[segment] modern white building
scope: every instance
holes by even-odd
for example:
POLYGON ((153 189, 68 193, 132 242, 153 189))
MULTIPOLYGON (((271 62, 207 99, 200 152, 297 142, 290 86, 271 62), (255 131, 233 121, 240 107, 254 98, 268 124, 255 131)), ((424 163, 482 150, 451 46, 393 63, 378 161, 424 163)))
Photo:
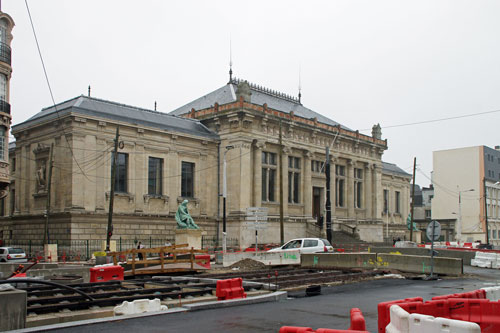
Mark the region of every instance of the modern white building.
POLYGON ((465 242, 470 242, 479 240, 495 245, 500 245, 500 145, 493 149, 486 146, 474 146, 433 152, 433 174, 434 196, 432 203, 432 220, 446 220, 455 219, 455 239, 465 242))

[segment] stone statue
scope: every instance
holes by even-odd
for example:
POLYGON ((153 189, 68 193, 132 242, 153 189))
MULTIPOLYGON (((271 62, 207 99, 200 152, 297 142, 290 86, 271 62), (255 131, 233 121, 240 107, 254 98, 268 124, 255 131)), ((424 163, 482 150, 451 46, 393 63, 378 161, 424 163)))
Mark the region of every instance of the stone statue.
POLYGON ((382 137, 382 133, 380 124, 377 124, 372 127, 372 136, 373 138, 381 140, 382 137))
POLYGON ((177 228, 180 229, 199 229, 199 228, 195 223, 193 219, 189 214, 187 204, 188 204, 188 200, 184 200, 179 206, 175 216, 175 218, 177 222, 177 228))
POLYGON ((45 163, 42 163, 36 172, 37 189, 44 189, 46 185, 46 170, 45 163))
MULTIPOLYGON (((411 213, 410 213, 407 218, 407 227, 409 231, 411 229, 410 225, 412 224, 411 221, 411 213)), ((419 231, 419 229, 417 227, 415 222, 413 222, 413 230, 415 231, 419 231)))

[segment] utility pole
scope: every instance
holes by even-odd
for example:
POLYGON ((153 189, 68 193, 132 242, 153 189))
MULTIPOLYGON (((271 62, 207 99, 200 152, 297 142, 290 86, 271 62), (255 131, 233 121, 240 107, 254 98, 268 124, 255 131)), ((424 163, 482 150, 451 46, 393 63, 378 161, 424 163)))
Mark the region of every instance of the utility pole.
POLYGON ((280 118, 279 127, 279 180, 280 210, 280 244, 283 245, 284 243, 284 215, 283 211, 284 207, 283 198, 283 158, 282 153, 283 155, 282 134, 282 122, 280 118))
POLYGON ((331 209, 330 188, 330 165, 329 148, 327 145, 326 150, 326 164, 325 168, 326 178, 326 225, 327 239, 331 244, 332 242, 332 234, 331 213, 331 209))
POLYGON ((51 144, 49 161, 47 173, 47 190, 46 211, 46 218, 44 232, 44 244, 48 244, 50 240, 49 235, 49 228, 48 230, 50 212, 51 200, 51 181, 52 175, 53 153, 54 145, 53 143, 51 144))
POLYGON ((414 198, 415 192, 415 182, 416 162, 416 157, 414 157, 413 176, 412 195, 411 194, 412 199, 411 204, 411 209, 410 232, 410 241, 413 241, 413 232, 414 214, 414 210, 415 196, 414 198))
POLYGON ((107 231, 106 246, 106 252, 110 252, 110 242, 113 230, 112 221, 113 210, 114 198, 115 182, 117 163, 117 154, 119 139, 119 128, 117 125, 114 149, 112 161, 111 179, 110 200, 109 204, 108 221, 107 231))
POLYGON ((483 177, 484 196, 485 216, 485 220, 486 238, 486 244, 489 244, 489 234, 488 221, 488 217, 487 212, 488 214, 487 196, 486 179, 487 178, 483 177))

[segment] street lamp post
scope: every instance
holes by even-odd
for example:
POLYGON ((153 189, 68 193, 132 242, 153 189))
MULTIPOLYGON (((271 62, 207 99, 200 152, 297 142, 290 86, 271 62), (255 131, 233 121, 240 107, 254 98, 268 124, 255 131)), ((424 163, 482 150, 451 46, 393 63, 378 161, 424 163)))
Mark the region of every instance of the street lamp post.
POLYGON ((223 236, 223 253, 226 253, 227 249, 227 241, 226 222, 226 207, 227 187, 226 166, 226 154, 229 150, 234 148, 234 146, 230 145, 225 147, 225 150, 223 156, 223 236))
POLYGON ((456 232, 456 239, 458 243, 460 243, 462 234, 462 223, 461 204, 461 193, 465 192, 469 192, 474 191, 474 189, 470 189, 468 190, 458 191, 459 195, 459 199, 458 216, 458 224, 456 232))

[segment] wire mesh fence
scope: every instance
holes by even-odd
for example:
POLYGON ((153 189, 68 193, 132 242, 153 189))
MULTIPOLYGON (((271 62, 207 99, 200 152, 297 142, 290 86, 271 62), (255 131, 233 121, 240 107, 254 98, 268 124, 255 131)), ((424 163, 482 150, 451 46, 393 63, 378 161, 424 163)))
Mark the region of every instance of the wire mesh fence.
MULTIPOLYGON (((105 250, 106 246, 106 240, 102 239, 88 239, 86 240, 66 240, 50 241, 50 244, 57 244, 57 248, 58 256, 61 261, 74 261, 87 260, 91 259, 94 252, 100 252, 105 250)), ((116 244, 116 251, 124 251, 129 249, 136 248, 141 245, 146 248, 152 248, 175 244, 175 239, 171 238, 158 238, 148 237, 129 239, 129 238, 112 239, 111 249, 114 250, 113 243, 116 244)), ((44 247, 43 240, 2 240, 2 246, 15 247, 23 248, 29 258, 33 258, 40 259, 44 258, 44 247)), ((213 236, 202 236, 202 249, 212 252, 220 251, 222 248, 222 238, 218 238, 213 236)), ((227 245, 228 251, 235 251, 239 250, 239 242, 237 238, 227 238, 227 245)))

